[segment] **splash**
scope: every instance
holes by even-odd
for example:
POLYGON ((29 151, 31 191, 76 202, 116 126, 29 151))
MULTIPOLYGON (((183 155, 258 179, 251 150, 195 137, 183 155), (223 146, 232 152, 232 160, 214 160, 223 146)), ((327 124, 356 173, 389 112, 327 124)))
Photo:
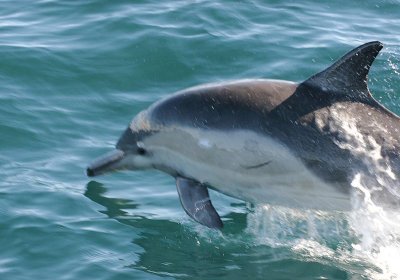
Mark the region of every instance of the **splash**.
POLYGON ((362 174, 357 174, 351 185, 362 194, 353 198, 354 204, 354 209, 349 215, 349 220, 355 233, 358 237, 358 242, 353 244, 353 253, 355 256, 364 257, 381 269, 381 273, 371 273, 374 279, 396 279, 400 278, 400 268, 399 264, 400 254, 400 211, 396 209, 386 209, 379 205, 375 204, 371 198, 371 192, 363 183, 363 179, 362 174))
POLYGON ((253 213, 249 214, 247 220, 247 232, 254 236, 256 243, 276 248, 281 247, 289 248, 293 253, 295 258, 316 262, 337 267, 346 271, 351 275, 360 275, 369 279, 400 279, 400 268, 398 264, 400 257, 400 227, 399 212, 392 212, 379 207, 372 203, 366 207, 354 210, 349 213, 312 211, 302 212, 294 209, 264 205, 256 206, 253 213))

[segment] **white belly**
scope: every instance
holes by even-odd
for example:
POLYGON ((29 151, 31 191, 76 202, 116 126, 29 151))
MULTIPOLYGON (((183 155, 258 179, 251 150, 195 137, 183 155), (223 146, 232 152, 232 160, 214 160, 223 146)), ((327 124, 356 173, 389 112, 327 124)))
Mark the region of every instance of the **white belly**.
POLYGON ((152 151, 154 163, 167 166, 186 176, 208 184, 217 190, 228 195, 247 201, 255 203, 267 203, 297 208, 328 210, 350 210, 350 197, 333 186, 325 183, 309 171, 300 160, 295 157, 285 146, 270 138, 248 131, 239 130, 228 132, 221 132, 216 130, 182 129, 176 129, 157 133, 147 139, 146 144, 148 150, 152 151))

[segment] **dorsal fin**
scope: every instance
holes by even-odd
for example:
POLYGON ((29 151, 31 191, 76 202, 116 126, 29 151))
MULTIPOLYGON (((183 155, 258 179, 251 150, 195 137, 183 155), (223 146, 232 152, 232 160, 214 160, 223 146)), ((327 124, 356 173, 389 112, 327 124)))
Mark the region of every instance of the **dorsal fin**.
POLYGON ((377 41, 373 41, 362 45, 349 52, 328 68, 304 81, 303 84, 322 90, 331 94, 332 101, 337 100, 348 100, 364 102, 368 102, 368 99, 372 98, 367 85, 367 77, 370 67, 383 46, 381 42, 377 41))
POLYGON ((325 70, 316 74, 298 85, 297 89, 291 96, 270 112, 271 119, 275 116, 279 119, 294 121, 303 116, 311 112, 330 105, 336 102, 346 101, 359 102, 382 108, 382 106, 374 100, 369 91, 367 83, 367 76, 372 63, 383 46, 380 42, 376 41, 367 43, 356 48, 351 51, 325 70))

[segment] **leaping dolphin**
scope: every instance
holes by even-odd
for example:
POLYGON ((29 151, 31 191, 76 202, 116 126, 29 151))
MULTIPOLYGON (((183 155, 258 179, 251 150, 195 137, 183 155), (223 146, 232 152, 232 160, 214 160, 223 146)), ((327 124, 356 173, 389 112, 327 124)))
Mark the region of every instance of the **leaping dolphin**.
MULTIPOLYGON (((326 210, 350 210, 350 190, 355 170, 360 170, 379 178, 387 177, 391 180, 396 180, 400 164, 399 159, 400 121, 398 117, 386 109, 373 98, 368 88, 367 77, 371 65, 384 45, 376 41, 355 48, 325 70, 300 83, 276 80, 255 79, 203 85, 180 91, 155 103, 135 117, 118 141, 115 150, 93 162, 87 169, 87 175, 91 177, 113 170, 155 168, 174 176, 181 203, 188 215, 198 222, 212 228, 220 228, 224 225, 210 200, 208 191, 209 187, 230 196, 254 203, 267 203, 299 208, 310 208, 326 210)), ((390 198, 390 194, 378 194, 379 198, 390 198)))

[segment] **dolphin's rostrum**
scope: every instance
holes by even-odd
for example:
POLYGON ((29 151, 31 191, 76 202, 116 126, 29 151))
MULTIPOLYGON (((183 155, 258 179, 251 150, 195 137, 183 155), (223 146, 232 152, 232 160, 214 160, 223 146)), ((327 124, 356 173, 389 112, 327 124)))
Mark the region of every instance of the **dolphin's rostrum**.
MULTIPOLYGON (((370 42, 351 51, 325 70, 300 83, 274 80, 245 80, 199 86, 184 90, 157 102, 137 115, 118 141, 115 151, 93 162, 87 169, 87 176, 95 176, 111 170, 155 168, 174 176, 182 205, 188 215, 198 222, 212 228, 221 228, 223 224, 210 200, 208 191, 209 187, 226 194, 246 201, 276 204, 290 207, 329 210, 344 210, 350 208, 350 191, 355 169, 374 176, 372 168, 376 162, 389 167, 389 179, 395 180, 400 166, 399 158, 400 120, 376 101, 370 94, 367 84, 367 76, 371 65, 383 46, 380 42, 370 42)), ((377 199, 390 200, 390 194, 378 194, 377 199)))

